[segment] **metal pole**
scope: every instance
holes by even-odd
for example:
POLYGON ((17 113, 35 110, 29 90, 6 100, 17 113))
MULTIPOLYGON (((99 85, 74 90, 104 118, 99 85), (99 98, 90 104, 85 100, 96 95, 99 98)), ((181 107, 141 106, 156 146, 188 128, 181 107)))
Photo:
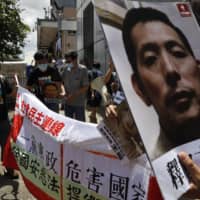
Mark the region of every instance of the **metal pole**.
POLYGON ((61 29, 62 15, 62 9, 60 9, 58 10, 57 19, 58 25, 57 40, 57 55, 59 59, 62 55, 62 42, 61 29))

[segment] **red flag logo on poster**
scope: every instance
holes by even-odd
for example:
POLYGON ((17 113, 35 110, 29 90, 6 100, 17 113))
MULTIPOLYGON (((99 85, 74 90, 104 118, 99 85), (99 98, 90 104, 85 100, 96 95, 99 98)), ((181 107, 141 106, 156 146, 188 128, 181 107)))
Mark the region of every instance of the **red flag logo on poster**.
POLYGON ((177 5, 176 5, 179 12, 182 17, 191 17, 191 14, 188 4, 184 3, 177 3, 177 5))

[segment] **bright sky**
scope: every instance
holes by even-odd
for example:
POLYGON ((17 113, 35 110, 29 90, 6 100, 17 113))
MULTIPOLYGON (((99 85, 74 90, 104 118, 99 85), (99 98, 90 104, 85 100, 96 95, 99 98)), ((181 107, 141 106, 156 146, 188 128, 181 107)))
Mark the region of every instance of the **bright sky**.
POLYGON ((26 41, 26 45, 24 51, 25 61, 29 64, 30 64, 34 54, 36 52, 37 48, 37 31, 36 26, 37 18, 44 18, 45 15, 44 8, 48 8, 50 5, 50 0, 20 0, 20 8, 24 9, 24 10, 21 14, 23 21, 30 27, 31 31, 28 35, 26 41), (35 29, 35 31, 34 32, 31 30, 35 29))

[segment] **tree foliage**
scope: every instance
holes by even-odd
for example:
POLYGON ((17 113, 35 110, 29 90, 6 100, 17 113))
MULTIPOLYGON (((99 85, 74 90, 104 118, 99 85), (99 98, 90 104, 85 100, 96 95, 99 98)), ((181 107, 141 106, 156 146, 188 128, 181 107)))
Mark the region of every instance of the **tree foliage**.
POLYGON ((24 41, 26 37, 28 31, 30 31, 29 27, 25 24, 22 21, 20 14, 21 11, 19 7, 19 0, 0 0, 0 61, 9 60, 14 58, 14 59, 18 58, 19 54, 22 53, 22 48, 24 47, 25 43, 24 41))

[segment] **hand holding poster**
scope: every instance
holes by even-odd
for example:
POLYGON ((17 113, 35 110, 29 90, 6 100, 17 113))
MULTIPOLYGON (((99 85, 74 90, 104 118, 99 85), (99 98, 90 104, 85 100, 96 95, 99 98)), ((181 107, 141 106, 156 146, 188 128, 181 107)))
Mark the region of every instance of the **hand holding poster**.
POLYGON ((133 1, 129 2, 130 7, 140 7, 138 8, 132 8, 128 11, 114 1, 101 1, 95 0, 95 6, 100 18, 112 57, 114 62, 129 105, 144 143, 146 149, 151 161, 160 186, 165 199, 178 199, 189 187, 189 181, 178 159, 178 153, 184 151, 191 155, 195 162, 200 163, 199 152, 200 106, 199 102, 200 80, 200 71, 198 58, 200 57, 199 45, 199 28, 188 3, 172 2, 155 2, 133 1), (118 14, 118 20, 110 17, 118 14), (108 9, 107 4, 116 4, 108 9))
POLYGON ((119 104, 115 105, 111 105, 106 108, 106 116, 104 119, 97 127, 102 134, 103 135, 107 138, 110 143, 111 146, 119 158, 120 159, 124 159, 124 161, 127 157, 130 161, 131 160, 135 159, 141 155, 145 152, 136 126, 129 109, 126 101, 124 100, 119 104))

